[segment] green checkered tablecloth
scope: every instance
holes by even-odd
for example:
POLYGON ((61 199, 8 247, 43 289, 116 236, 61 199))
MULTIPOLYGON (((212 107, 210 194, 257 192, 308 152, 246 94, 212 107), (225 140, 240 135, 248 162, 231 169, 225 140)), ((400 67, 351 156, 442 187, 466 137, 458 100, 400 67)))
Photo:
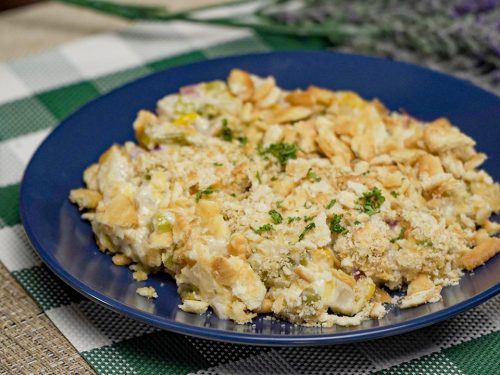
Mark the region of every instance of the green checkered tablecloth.
POLYGON ((187 337, 159 330, 131 320, 108 310, 82 297, 59 281, 40 261, 33 251, 21 226, 18 209, 19 186, 23 171, 33 152, 54 126, 86 102, 124 83, 158 70, 185 63, 238 53, 301 48, 322 49, 327 47, 321 42, 312 40, 308 43, 289 37, 257 34, 250 30, 192 24, 177 21, 166 23, 140 23, 122 32, 89 37, 39 55, 0 65, 0 260, 33 297, 52 321, 99 374, 184 374, 188 373, 209 374, 232 373, 259 374, 362 374, 374 372, 384 374, 492 374, 500 372, 500 298, 495 298, 476 308, 439 324, 407 334, 379 340, 342 346, 299 348, 272 348, 232 345, 187 337))

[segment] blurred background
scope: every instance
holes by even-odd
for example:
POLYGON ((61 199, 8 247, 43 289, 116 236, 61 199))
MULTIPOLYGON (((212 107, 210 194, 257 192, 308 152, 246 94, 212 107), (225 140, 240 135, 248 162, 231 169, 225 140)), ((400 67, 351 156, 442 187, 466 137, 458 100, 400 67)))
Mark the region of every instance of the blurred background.
MULTIPOLYGON (((0 61, 10 60, 58 46, 63 43, 93 34, 124 29, 134 21, 128 19, 94 11, 92 7, 82 7, 63 2, 42 0, 0 0, 0 61)), ((161 6, 176 11, 214 4, 220 4, 222 0, 120 0, 118 4, 139 4, 143 6, 161 6)), ((90 5, 96 2, 89 2, 90 5)))
POLYGON ((466 78, 491 91, 500 92, 500 0, 422 0, 418 1, 398 0, 281 0, 240 1, 202 0, 116 0, 112 1, 82 0, 40 1, 34 0, 2 0, 0 4, 0 61, 10 60, 41 51, 84 36, 123 29, 136 21, 182 19, 213 24, 252 27, 259 33, 282 35, 307 40, 308 45, 325 43, 323 48, 382 56, 413 62, 466 78), (221 3, 232 4, 228 7, 210 7, 221 3), (196 11, 208 7, 206 11, 196 11))

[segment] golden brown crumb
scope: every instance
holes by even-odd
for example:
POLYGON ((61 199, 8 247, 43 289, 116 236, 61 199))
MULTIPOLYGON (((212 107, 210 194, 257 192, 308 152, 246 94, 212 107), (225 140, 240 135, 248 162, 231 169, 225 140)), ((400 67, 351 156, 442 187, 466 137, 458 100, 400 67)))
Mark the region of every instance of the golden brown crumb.
POLYGON ((126 266, 130 264, 132 262, 130 258, 122 254, 114 254, 112 258, 113 263, 118 266, 126 266))
POLYGON ((141 287, 136 289, 137 294, 138 294, 149 299, 156 298, 158 298, 158 295, 153 287, 141 287))
POLYGON ((88 189, 78 188, 80 189, 75 189, 71 190, 69 198, 72 203, 76 203, 80 210, 87 209, 95 209, 102 198, 102 194, 97 191, 88 189))
POLYGON ((490 259, 500 251, 500 238, 494 237, 490 237, 480 243, 469 252, 462 256, 461 260, 464 266, 467 270, 471 270, 483 264, 490 259))

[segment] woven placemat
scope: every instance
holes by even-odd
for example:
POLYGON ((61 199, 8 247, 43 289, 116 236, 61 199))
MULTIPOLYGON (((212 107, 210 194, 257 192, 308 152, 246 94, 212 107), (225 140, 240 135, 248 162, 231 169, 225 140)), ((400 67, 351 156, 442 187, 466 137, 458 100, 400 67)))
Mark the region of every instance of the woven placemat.
POLYGON ((96 374, 87 363, 44 313, 42 309, 38 306, 1 263, 0 265, 0 374, 24 373, 43 374, 69 374, 73 373, 84 374, 96 374))
MULTIPOLYGON (((249 30, 189 24, 185 22, 143 23, 119 33, 110 33, 81 40, 42 54, 0 66, 0 118, 3 122, 0 131, 0 260, 30 294, 54 324, 97 372, 103 374, 143 374, 160 373, 181 374, 198 372, 202 374, 237 373, 320 373, 361 374, 373 372, 387 373, 470 374, 492 374, 500 367, 499 297, 470 311, 440 324, 409 334, 372 342, 334 347, 276 349, 225 344, 190 338, 163 331, 135 322, 83 298, 63 284, 43 265, 33 251, 20 224, 18 206, 19 183, 24 169, 32 153, 52 128, 73 111, 88 101, 124 83, 157 70, 184 63, 238 53, 302 48, 325 49, 325 45, 316 39, 307 40, 264 34, 256 34, 249 30)), ((47 343, 51 340, 49 336, 40 340, 47 343)), ((36 346, 34 338, 29 345, 36 346)))

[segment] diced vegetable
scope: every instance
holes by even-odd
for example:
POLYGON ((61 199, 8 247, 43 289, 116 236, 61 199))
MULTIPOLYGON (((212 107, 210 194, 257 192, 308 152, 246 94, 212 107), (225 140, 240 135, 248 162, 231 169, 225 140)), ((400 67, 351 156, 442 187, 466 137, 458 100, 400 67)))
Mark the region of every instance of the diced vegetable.
POLYGON ((191 123, 200 117, 196 112, 192 112, 181 115, 176 119, 175 119, 173 123, 176 125, 186 125, 191 123))
POLYGON ((160 234, 170 232, 172 229, 172 224, 169 217, 166 214, 162 213, 158 213, 153 216, 153 217, 151 221, 151 225, 150 229, 160 234))

